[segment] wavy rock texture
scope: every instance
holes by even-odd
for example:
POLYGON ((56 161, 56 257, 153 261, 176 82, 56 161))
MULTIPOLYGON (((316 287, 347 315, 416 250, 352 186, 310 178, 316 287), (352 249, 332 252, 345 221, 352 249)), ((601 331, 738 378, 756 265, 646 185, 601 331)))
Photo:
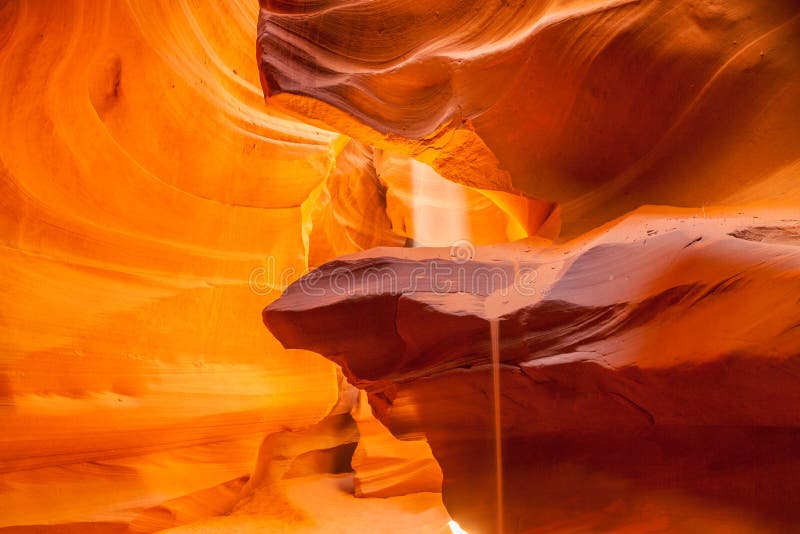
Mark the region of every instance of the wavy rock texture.
POLYGON ((796 205, 800 200, 797 178, 800 155, 800 85, 796 73, 800 65, 800 10, 796 1, 739 0, 727 3, 709 0, 657 1, 445 1, 429 3, 391 0, 363 2, 265 2, 261 9, 258 41, 264 88, 277 105, 376 145, 412 155, 452 180, 493 189, 522 191, 536 198, 560 202, 566 231, 575 236, 643 204, 690 206, 746 203, 796 205))
POLYGON ((555 237, 560 229, 560 213, 553 205, 532 200, 519 195, 464 186, 445 179, 427 165, 406 156, 386 152, 346 138, 327 179, 303 202, 304 226, 308 242, 308 265, 315 267, 335 257, 379 246, 443 246, 466 240, 480 245, 519 239, 535 234, 550 238, 555 237))
POLYGON ((198 532, 213 533, 236 532, 348 532, 352 531, 446 533, 449 517, 441 501, 441 472, 424 442, 402 442, 393 437, 370 413, 365 396, 339 374, 339 400, 328 414, 317 423, 301 430, 286 430, 269 434, 262 443, 254 472, 230 507, 215 514, 206 509, 206 515, 228 517, 198 517, 192 524, 172 529, 168 532, 198 532))
POLYGON ((360 436, 357 447, 354 452, 351 462, 354 473, 354 494, 359 497, 390 497, 420 493, 440 493, 442 484, 442 471, 433 457, 428 443, 424 440, 404 441, 399 440, 388 431, 374 416, 365 393, 361 390, 358 404, 355 408, 354 415, 360 436))
POLYGON ((654 531, 785 532, 800 524, 794 484, 800 472, 797 460, 800 390, 797 385, 800 332, 797 312, 800 295, 800 237, 796 212, 747 217, 719 211, 707 213, 641 210, 578 241, 550 248, 526 242, 482 248, 471 262, 454 262, 440 249, 418 249, 402 253, 380 248, 329 263, 293 285, 264 311, 264 322, 285 346, 313 350, 340 364, 353 383, 366 390, 379 419, 398 437, 426 437, 444 473, 443 496, 449 513, 469 531, 495 532, 494 402, 500 410, 504 481, 503 518, 509 532, 654 531), (490 322, 499 324, 500 397, 493 396, 490 322), (370 274, 381 268, 395 277, 378 281, 370 274), (357 323, 361 336, 348 336, 357 323), (353 284, 342 292, 344 279, 353 284))
POLYGON ((0 387, 0 492, 3 503, 0 526, 77 523, 78 532, 90 521, 125 524, 131 521, 148 532, 148 509, 160 517, 187 508, 182 520, 207 515, 234 501, 213 489, 250 473, 262 434, 282 426, 306 426, 324 415, 336 398, 335 369, 314 355, 284 349, 258 327, 257 315, 265 299, 247 286, 251 272, 274 257, 276 269, 305 269, 301 203, 325 177, 333 159, 331 145, 337 136, 264 111, 251 51, 256 11, 250 3, 60 2, 3 2, 1 13, 0 156, 1 242, 0 387), (173 501, 193 494, 194 505, 173 501))
POLYGON ((313 354, 284 350, 257 322, 262 305, 310 267, 365 248, 426 241, 441 218, 436 209, 462 213, 462 224, 434 236, 434 245, 465 237, 464 229, 484 227, 485 242, 518 238, 533 233, 553 209, 547 204, 452 185, 425 165, 385 153, 334 132, 306 125, 265 104, 253 55, 258 6, 250 2, 138 1, 103 3, 75 0, 56 4, 17 0, 0 6, 0 122, 0 232, 3 275, 0 279, 0 425, 0 496, 5 504, 0 526, 49 525, 57 531, 103 528, 150 532, 228 511, 234 506, 265 434, 302 429, 319 421, 336 401, 335 366, 313 354), (451 188, 431 207, 419 206, 420 188, 443 183, 451 188), (411 165, 419 174, 411 186, 411 165))
POLYGON ((502 314, 503 370, 509 527, 598 530, 637 525, 705 531, 727 522, 746 530, 795 529, 792 387, 797 344, 795 264, 800 146, 798 4, 791 1, 449 1, 273 1, 127 0, 116 2, 15 0, 0 3, 0 349, 0 529, 16 532, 114 532, 360 529, 440 533, 449 518, 438 491, 443 475, 446 504, 466 526, 491 529, 492 499, 475 502, 476 489, 494 484, 485 397, 488 319, 502 314), (456 264, 477 280, 465 301, 429 291, 459 281, 432 275, 424 292, 386 291, 386 275, 415 280, 419 268, 456 264), (257 313, 293 281, 322 264, 274 306, 270 323, 283 344, 310 348, 341 364, 352 382, 367 390, 380 423, 354 395, 343 405, 336 365, 304 350, 286 349, 258 323, 257 313), (367 291, 343 299, 309 298, 336 276, 371 271, 367 291), (643 211, 614 227, 598 226, 644 203, 737 208, 696 210, 694 222, 677 212, 643 211), (552 292, 503 303, 496 286, 513 278, 552 292), (670 473, 694 469, 704 477, 638 476, 673 448, 686 454, 669 458, 670 473), (548 241, 590 229, 590 236, 550 249, 548 241), (538 239, 477 251, 472 247, 531 237, 538 239), (618 459, 638 444, 643 454, 629 465, 618 459), (451 246, 436 252, 374 247, 451 246), (715 443, 713 462, 694 442, 715 443), (518 500, 527 491, 548 509, 518 500))
POLYGON ((169 534, 189 534, 199 532, 210 534, 236 534, 244 532, 272 532, 284 534, 314 534, 322 532, 372 532, 380 534, 448 534, 452 531, 447 526, 449 518, 441 502, 441 495, 437 493, 424 493, 386 498, 353 498, 353 474, 326 475, 318 474, 286 479, 256 493, 249 502, 225 517, 218 517, 163 531, 169 534))

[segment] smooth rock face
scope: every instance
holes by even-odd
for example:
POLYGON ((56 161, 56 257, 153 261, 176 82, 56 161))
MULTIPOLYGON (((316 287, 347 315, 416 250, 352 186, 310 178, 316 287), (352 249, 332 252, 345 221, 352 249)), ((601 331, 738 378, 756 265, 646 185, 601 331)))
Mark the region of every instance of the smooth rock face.
POLYGON ((378 534, 451 534, 447 526, 449 518, 438 493, 423 493, 385 498, 353 498, 354 484, 352 474, 326 475, 317 474, 287 479, 255 493, 249 501, 230 514, 167 530, 165 534, 237 534, 253 532, 263 532, 287 534, 316 534, 322 532, 372 532, 378 534))
POLYGON ((796 381, 800 367, 800 244, 789 214, 751 217, 715 211, 703 218, 675 211, 641 210, 579 241, 544 248, 520 243, 478 249, 475 258, 462 264, 450 260, 444 251, 424 249, 403 253, 380 249, 337 260, 290 286, 284 295, 264 310, 264 322, 285 346, 313 350, 340 364, 352 382, 367 391, 376 414, 397 437, 426 437, 444 473, 443 498, 450 514, 468 531, 491 532, 495 525, 493 402, 500 403, 504 483, 504 522, 508 531, 586 531, 668 529, 675 531, 782 531, 800 526, 795 482, 800 473, 795 453, 800 445, 800 389, 796 381), (489 321, 499 321, 501 397, 493 398, 489 321), (367 273, 372 266, 394 274, 380 283, 367 273), (475 278, 485 268, 490 276, 475 278), (343 279, 353 283, 343 292, 343 279))
POLYGON ((264 108, 253 52, 257 7, 250 2, 47 2, 15 0, 0 5, 0 314, 0 526, 47 525, 54 531, 91 531, 92 526, 150 531, 222 512, 234 503, 241 477, 249 475, 264 433, 310 425, 325 415, 336 398, 335 368, 314 354, 283 350, 257 320, 264 301, 279 295, 278 276, 253 291, 249 277, 273 258, 275 271, 306 269, 300 204, 326 175, 336 134, 303 125, 264 108))
POLYGON ((445 534, 449 516, 441 501, 441 471, 424 441, 399 441, 372 416, 364 395, 338 374, 339 396, 337 402, 327 415, 315 424, 301 430, 284 430, 267 435, 261 445, 253 474, 235 497, 229 509, 214 511, 213 507, 205 507, 207 517, 199 516, 191 524, 170 529, 173 533, 186 532, 220 533, 229 532, 280 532, 293 533, 370 531, 383 533, 412 532, 445 534))
POLYGON ((425 440, 415 440, 403 441, 396 438, 374 417, 365 392, 361 391, 358 404, 355 408, 354 415, 360 435, 357 447, 354 452, 351 462, 354 473, 354 494, 358 497, 389 497, 420 493, 440 493, 442 484, 442 471, 432 455, 430 447, 425 440))
POLYGON ((795 531, 797 310, 796 259, 800 197, 799 5, 793 0, 676 1, 520 0, 320 0, 42 1, 0 1, 0 525, 1 532, 327 532, 447 532, 448 508, 472 534, 495 529, 494 397, 489 360, 489 323, 499 322, 507 530, 736 532, 795 531), (690 210, 642 209, 613 227, 601 225, 639 206, 654 203, 694 207, 690 210), (290 284, 320 265, 267 311, 267 332, 258 316, 290 284), (313 353, 281 346, 312 348, 342 366, 352 384, 346 387, 335 364, 313 353), (549 243, 585 233, 581 240, 554 247, 549 243), (358 399, 353 383, 368 393, 370 406, 358 399))
POLYGON ((466 236, 455 228, 431 241, 430 230, 442 216, 430 207, 432 195, 417 194, 429 216, 414 221, 413 189, 444 183, 457 189, 444 206, 446 213, 463 213, 463 229, 483 227, 482 243, 515 239, 535 233, 552 208, 550 204, 470 190, 445 180, 423 163, 413 163, 418 175, 412 181, 408 156, 387 154, 332 131, 304 124, 265 104, 254 54, 258 5, 255 1, 109 2, 78 0, 56 3, 15 0, 0 3, 0 310, 0 499, 3 503, 0 526, 49 525, 54 529, 87 528, 99 517, 104 527, 150 531, 225 512, 242 477, 252 474, 264 435, 305 428, 318 422, 336 401, 336 367, 313 353, 286 350, 259 324, 260 309, 309 268, 341 255, 376 246, 402 246, 408 243, 444 244, 466 236))
POLYGON ((559 202, 569 235, 577 235, 643 204, 690 206, 800 200, 796 177, 800 148, 800 79, 800 7, 795 1, 750 0, 610 1, 447 1, 380 0, 365 2, 262 3, 258 35, 259 57, 265 90, 270 99, 295 113, 333 126, 366 142, 409 151, 451 180, 501 189, 516 188, 536 198, 559 202))

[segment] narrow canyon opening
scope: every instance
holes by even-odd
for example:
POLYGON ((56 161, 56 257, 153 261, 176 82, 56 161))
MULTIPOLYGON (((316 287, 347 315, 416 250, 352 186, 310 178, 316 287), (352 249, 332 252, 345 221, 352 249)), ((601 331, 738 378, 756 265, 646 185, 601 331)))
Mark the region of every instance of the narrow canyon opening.
POLYGON ((178 0, 70 1, 10 0, 0 3, 0 299, 0 533, 493 533, 786 533, 800 529, 800 78, 800 6, 795 0, 432 0, 178 0))

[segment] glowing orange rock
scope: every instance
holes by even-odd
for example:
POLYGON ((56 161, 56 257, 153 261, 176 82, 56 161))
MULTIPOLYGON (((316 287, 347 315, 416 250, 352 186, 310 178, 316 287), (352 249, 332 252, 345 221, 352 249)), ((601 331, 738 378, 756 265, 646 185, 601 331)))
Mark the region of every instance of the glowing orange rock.
POLYGON ((335 369, 314 354, 284 351, 259 325, 258 315, 265 302, 279 294, 278 278, 259 295, 249 287, 251 273, 273 258, 276 270, 306 270, 301 204, 324 179, 335 155, 331 147, 339 135, 303 125, 264 108, 252 49, 258 7, 247 1, 165 3, 141 1, 105 3, 78 1, 54 4, 17 0, 0 6, 0 203, 0 261, 3 265, 0 280, 0 497, 3 503, 0 527, 33 524, 86 531, 91 521, 143 529, 170 526, 168 515, 183 523, 221 510, 192 506, 193 498, 227 502, 231 489, 218 488, 251 472, 262 435, 282 428, 307 426, 326 414, 336 397, 335 369))
POLYGON ((372 414, 363 390, 354 413, 360 436, 358 445, 353 454, 352 465, 354 472, 354 494, 359 497, 389 497, 417 493, 434 492, 441 492, 442 476, 441 470, 432 455, 429 445, 424 440, 402 441, 393 436, 372 414))
MULTIPOLYGON (((284 350, 257 322, 262 305, 313 265, 375 245, 403 245, 416 231, 393 229, 385 204, 385 187, 375 173, 373 149, 330 131, 306 125, 264 104, 253 52, 258 5, 248 1, 161 3, 147 0, 105 4, 80 0, 56 5, 16 0, 0 7, 0 101, 0 175, 2 260, 0 342, 0 423, 7 430, 0 439, 0 496, 5 504, 0 527, 25 524, 80 525, 101 515, 107 523, 144 529, 204 516, 189 500, 230 494, 230 483, 252 472, 264 434, 307 427, 324 416, 336 399, 335 366, 313 354, 284 350)), ((514 199, 500 210, 487 203, 480 211, 496 214, 496 237, 529 229, 526 199, 514 199)))
POLYGON ((0 4, 0 424, 0 526, 19 532, 254 530, 320 531, 329 528, 442 532, 450 519, 438 494, 441 472, 429 453, 432 446, 445 472, 445 499, 465 528, 484 527, 495 503, 474 501, 475 488, 493 488, 490 410, 462 411, 489 389, 487 319, 500 313, 507 448, 508 522, 574 531, 621 527, 689 530, 794 528, 794 356, 797 352, 795 260, 800 150, 799 7, 791 1, 450 1, 263 1, 155 0, 42 2, 14 0, 0 4), (295 289, 275 305, 271 325, 285 343, 312 347, 343 365, 351 381, 368 390, 380 422, 361 404, 337 404, 337 367, 314 353, 284 349, 257 321, 261 309, 310 268, 338 259, 342 273, 380 271, 366 297, 306 300, 290 311, 295 289), (563 220, 566 236, 595 231, 582 242, 552 248, 543 240, 485 249, 462 265, 481 280, 466 297, 419 295, 413 298, 375 290, 387 270, 409 278, 419 266, 472 258, 473 247, 529 237, 557 238, 563 220), (681 212, 641 211, 613 229, 600 224, 644 203, 742 206, 692 212, 703 221, 680 221, 681 212), (521 303, 490 297, 498 266, 505 276, 552 291, 521 303), (557 267, 526 272, 526 246, 557 267), (436 252, 377 248, 456 244, 436 252), (534 507, 514 499, 522 490, 539 492, 534 507), (781 216, 761 206, 792 208, 781 216))

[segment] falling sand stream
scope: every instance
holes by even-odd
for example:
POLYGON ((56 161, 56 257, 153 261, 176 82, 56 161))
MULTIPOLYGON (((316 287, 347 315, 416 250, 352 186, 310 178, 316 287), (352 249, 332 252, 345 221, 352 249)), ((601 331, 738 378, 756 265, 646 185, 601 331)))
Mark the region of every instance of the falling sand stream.
POLYGON ((502 453, 502 432, 500 386, 500 361, 499 338, 499 321, 496 317, 489 320, 490 326, 492 361, 493 418, 495 450, 496 490, 496 533, 502 534, 504 530, 503 519, 503 482, 502 453))

